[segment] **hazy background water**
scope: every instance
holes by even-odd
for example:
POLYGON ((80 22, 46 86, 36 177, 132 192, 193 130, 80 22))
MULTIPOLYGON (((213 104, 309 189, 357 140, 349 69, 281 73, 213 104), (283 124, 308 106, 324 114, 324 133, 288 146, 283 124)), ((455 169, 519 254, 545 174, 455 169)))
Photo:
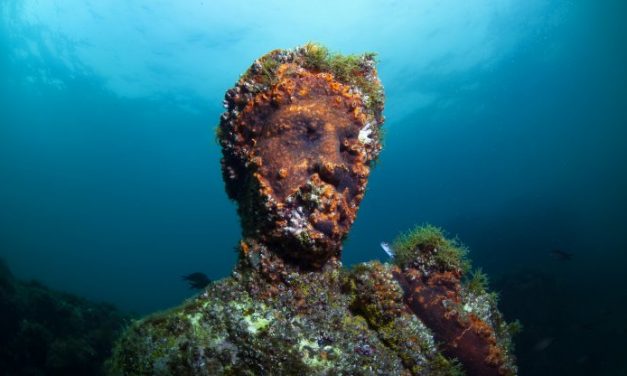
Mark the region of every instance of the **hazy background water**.
MULTIPOLYGON (((62 1, 0 1, 0 253, 18 277, 37 279, 58 288, 143 313, 175 305, 191 294, 179 276, 200 269, 216 280, 230 274, 240 231, 234 205, 226 199, 219 169, 220 150, 214 139, 214 128, 219 119, 223 94, 255 58, 274 48, 289 48, 314 40, 342 53, 379 52, 379 72, 387 93, 385 147, 343 254, 345 264, 385 257, 378 244, 417 223, 431 222, 458 236, 471 248, 473 261, 497 280, 538 273, 556 280, 556 299, 577 312, 572 320, 621 321, 626 307, 627 191, 627 24, 623 22, 626 8, 621 1, 512 0, 338 1, 305 2, 293 1, 62 1), (573 261, 560 262, 549 257, 555 247, 573 254, 573 261)), ((521 298, 505 293, 504 309, 509 318, 556 313, 546 303, 514 308, 521 298)), ((617 324, 602 335, 618 337, 626 328, 617 324)), ((565 337, 565 333, 534 333, 535 339, 565 337)), ((590 354, 573 354, 573 364, 590 354)))

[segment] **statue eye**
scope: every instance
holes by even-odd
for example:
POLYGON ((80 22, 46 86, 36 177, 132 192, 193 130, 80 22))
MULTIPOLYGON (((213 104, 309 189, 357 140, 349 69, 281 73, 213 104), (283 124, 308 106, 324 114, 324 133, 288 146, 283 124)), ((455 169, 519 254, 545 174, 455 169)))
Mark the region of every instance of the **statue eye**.
POLYGON ((306 135, 308 140, 310 141, 314 141, 318 140, 321 136, 316 126, 314 126, 312 122, 309 122, 306 127, 306 135))

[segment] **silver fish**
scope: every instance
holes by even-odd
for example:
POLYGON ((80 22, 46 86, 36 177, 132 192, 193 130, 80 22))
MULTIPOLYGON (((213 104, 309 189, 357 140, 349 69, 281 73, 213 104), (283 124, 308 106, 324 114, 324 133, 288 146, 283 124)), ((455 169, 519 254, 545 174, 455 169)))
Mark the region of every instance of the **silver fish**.
POLYGON ((390 258, 394 258, 395 253, 389 244, 385 242, 381 242, 380 245, 385 252, 390 258))

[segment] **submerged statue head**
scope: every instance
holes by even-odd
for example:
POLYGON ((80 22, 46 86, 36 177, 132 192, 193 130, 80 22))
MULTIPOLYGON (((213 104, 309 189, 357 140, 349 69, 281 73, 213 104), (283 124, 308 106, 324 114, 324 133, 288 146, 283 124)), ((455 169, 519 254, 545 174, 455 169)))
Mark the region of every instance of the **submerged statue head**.
POLYGON ((342 241, 350 229, 364 194, 371 165, 381 151, 380 128, 383 123, 383 92, 376 73, 374 55, 344 56, 330 54, 321 46, 309 44, 294 50, 275 50, 257 60, 225 96, 226 111, 222 116, 217 135, 223 151, 222 170, 228 196, 237 202, 244 235, 264 244, 287 260, 316 267, 323 265, 329 258, 340 255, 342 241))
MULTIPOLYGON (((115 350, 111 374, 309 374, 450 375, 512 376, 517 373, 511 353, 511 330, 497 309, 495 296, 486 290, 485 278, 478 272, 467 278, 469 267, 464 248, 433 226, 423 226, 401 236, 387 250, 395 263, 367 262, 350 270, 342 269, 339 260, 342 242, 349 231, 363 196, 372 163, 380 152, 383 98, 372 55, 348 56, 331 55, 318 45, 308 45, 291 51, 275 50, 256 61, 226 96, 225 109, 217 135, 223 150, 222 169, 229 197, 237 201, 244 234, 240 247, 240 258, 231 276, 209 284, 204 292, 177 309, 134 323, 115 350)), ((200 286, 210 282, 195 273, 185 278, 200 286)))

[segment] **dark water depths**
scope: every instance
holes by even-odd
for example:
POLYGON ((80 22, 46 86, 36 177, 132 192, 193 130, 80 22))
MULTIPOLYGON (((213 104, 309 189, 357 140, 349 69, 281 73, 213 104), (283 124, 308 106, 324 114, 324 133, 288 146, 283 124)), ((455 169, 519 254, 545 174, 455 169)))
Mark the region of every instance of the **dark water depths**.
POLYGON ((53 6, 31 1, 2 2, 0 45, 0 254, 19 278, 35 278, 53 287, 143 313, 175 305, 190 294, 179 276, 201 269, 215 280, 230 274, 240 231, 234 205, 226 199, 219 169, 219 148, 212 133, 221 113, 221 96, 256 57, 273 48, 289 48, 313 39, 341 52, 379 51, 381 76, 387 95, 385 147, 343 255, 346 264, 386 257, 377 244, 418 223, 430 222, 461 238, 470 248, 472 260, 492 277, 492 287, 501 292, 503 309, 508 319, 520 318, 525 328, 518 345, 522 374, 627 374, 626 358, 627 260, 627 23, 623 22, 627 9, 620 1, 563 1, 483 2, 426 1, 415 6, 393 1, 340 6, 331 14, 318 7, 279 2, 244 4, 159 6, 113 2, 106 6, 88 2, 53 6), (558 260, 550 254, 555 248, 572 254, 572 260, 558 260))

